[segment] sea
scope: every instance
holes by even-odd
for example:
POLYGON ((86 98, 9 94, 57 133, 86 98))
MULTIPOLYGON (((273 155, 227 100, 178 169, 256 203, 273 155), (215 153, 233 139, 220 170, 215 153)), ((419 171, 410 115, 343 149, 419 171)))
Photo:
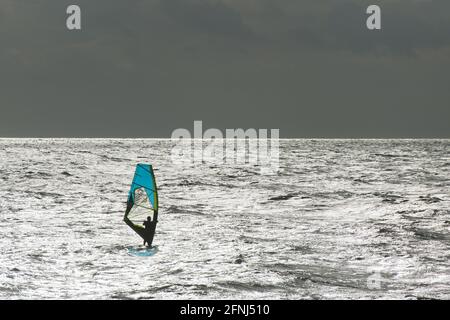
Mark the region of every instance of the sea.
POLYGON ((434 140, 292 139, 279 141, 279 170, 271 174, 263 174, 257 164, 178 163, 172 159, 173 141, 161 139, 0 139, 0 299, 450 299, 450 140, 434 140), (122 221, 128 193, 137 162, 153 164, 159 192, 159 220, 152 250, 145 249, 140 238, 122 221))

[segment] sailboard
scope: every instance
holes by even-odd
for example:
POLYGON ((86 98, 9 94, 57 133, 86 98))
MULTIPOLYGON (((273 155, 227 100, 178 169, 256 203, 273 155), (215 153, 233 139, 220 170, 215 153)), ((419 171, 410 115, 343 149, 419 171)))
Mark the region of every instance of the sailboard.
POLYGON ((146 164, 137 164, 133 180, 131 184, 130 190, 128 195, 127 206, 123 220, 134 231, 150 246, 151 246, 155 232, 158 219, 158 196, 156 183, 152 165, 146 164), (144 223, 149 217, 151 218, 151 224, 144 227, 144 223))
POLYGON ((150 248, 128 247, 128 253, 130 256, 143 257, 150 257, 154 255, 158 252, 158 246, 154 246, 150 248))

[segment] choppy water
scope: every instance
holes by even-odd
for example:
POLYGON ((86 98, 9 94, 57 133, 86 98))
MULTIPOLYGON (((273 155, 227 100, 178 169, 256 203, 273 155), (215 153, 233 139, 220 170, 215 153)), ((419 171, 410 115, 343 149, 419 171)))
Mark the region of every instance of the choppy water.
POLYGON ((32 298, 94 299, 109 298, 155 299, 190 298, 360 299, 375 298, 450 298, 450 140, 288 140, 280 142, 280 173, 275 176, 261 175, 257 167, 233 165, 214 166, 208 165, 179 166, 172 163, 170 156, 172 142, 168 140, 76 140, 2 139, 0 143, 0 299, 32 298), (131 256, 129 250, 139 250, 141 240, 122 221, 128 189, 137 162, 153 163, 160 190, 160 220, 155 238, 156 252, 150 256, 131 256))

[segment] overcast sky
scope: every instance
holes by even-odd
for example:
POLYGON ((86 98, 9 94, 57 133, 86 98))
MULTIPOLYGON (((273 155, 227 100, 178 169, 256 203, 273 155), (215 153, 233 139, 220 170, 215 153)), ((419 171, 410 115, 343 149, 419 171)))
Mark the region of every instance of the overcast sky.
POLYGON ((203 128, 279 128, 281 137, 450 137, 450 0, 127 0, 0 0, 0 136, 73 137, 169 137, 175 128, 192 129, 194 120, 203 120, 203 128), (66 9, 69 4, 79 4, 82 10, 82 31, 68 31, 66 27, 66 9), (379 4, 382 10, 382 31, 369 31, 366 27, 366 7, 371 4, 379 4))

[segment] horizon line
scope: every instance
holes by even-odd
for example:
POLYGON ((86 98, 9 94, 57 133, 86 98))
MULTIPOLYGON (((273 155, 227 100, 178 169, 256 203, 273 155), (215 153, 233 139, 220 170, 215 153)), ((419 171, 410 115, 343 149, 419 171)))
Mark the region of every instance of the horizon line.
POLYGON ((139 137, 0 137, 0 140, 24 140, 28 139, 51 140, 61 140, 65 139, 80 140, 100 140, 104 139, 117 140, 186 140, 275 140, 273 139, 282 140, 450 140, 450 137, 404 137, 335 137, 306 137, 284 138, 274 138, 270 137, 264 138, 238 138, 234 137, 230 138, 225 137, 223 138, 181 138, 139 137))

